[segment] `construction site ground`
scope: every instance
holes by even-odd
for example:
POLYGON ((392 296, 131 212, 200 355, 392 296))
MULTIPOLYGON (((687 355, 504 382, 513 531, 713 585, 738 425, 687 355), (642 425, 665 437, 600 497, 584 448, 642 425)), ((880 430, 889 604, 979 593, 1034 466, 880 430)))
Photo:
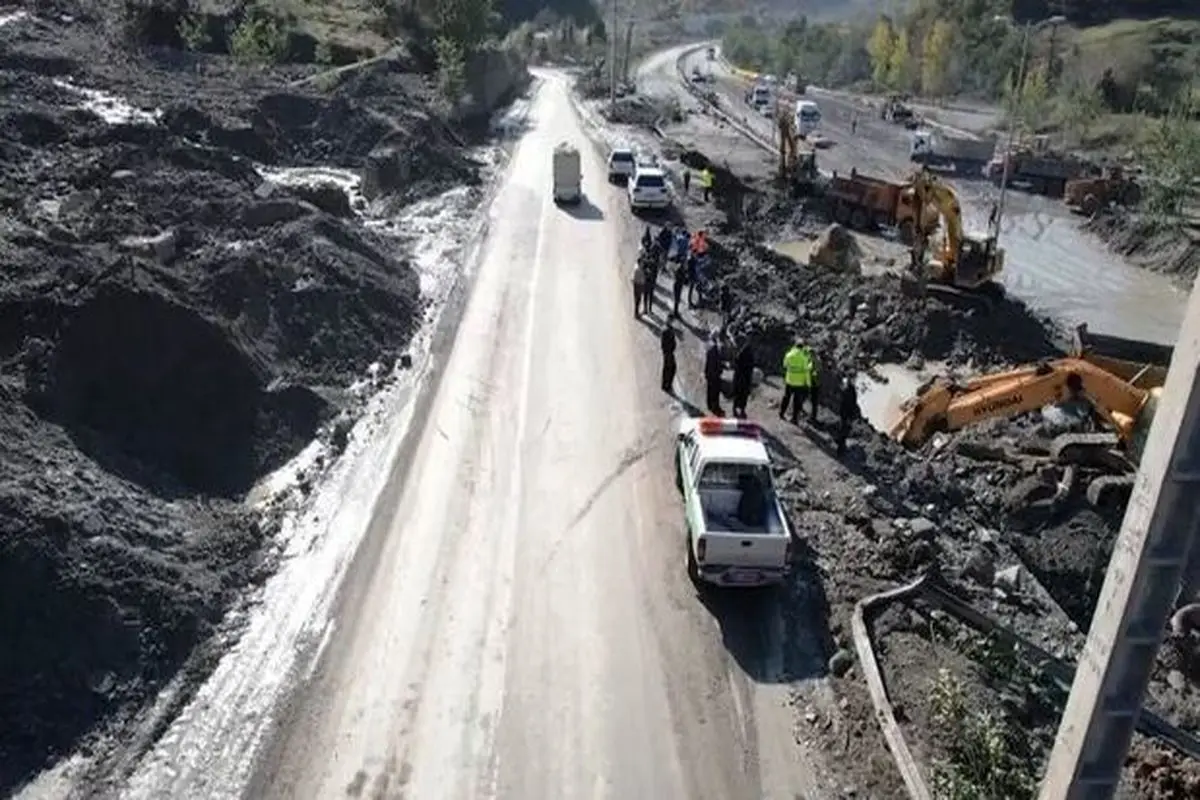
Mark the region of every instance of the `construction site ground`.
MULTIPOLYGON (((856 602, 935 568, 974 609, 1069 664, 1083 642, 1123 510, 1091 508, 1078 491, 1053 510, 1029 505, 1027 493, 1044 468, 1037 459, 1018 456, 1056 430, 1042 417, 992 422, 909 453, 866 424, 857 426, 848 455, 838 459, 832 441, 836 379, 855 375, 866 405, 899 400, 906 392, 879 386, 870 376, 936 364, 974 371, 1033 361, 1061 354, 1063 325, 1102 316, 1123 334, 1170 340, 1174 332, 1154 311, 1149 298, 1182 302, 1169 287, 1114 259, 1041 198, 1017 198, 1018 214, 1052 216, 1049 232, 1012 246, 1021 233, 1004 234, 1014 270, 1033 257, 1035 274, 1059 272, 1051 291, 1031 298, 1010 285, 1010 298, 986 314, 937 299, 905 297, 888 266, 904 255, 897 244, 856 236, 863 271, 810 268, 781 257, 768 243, 814 240, 826 222, 802 218, 769 188, 774 159, 696 105, 682 90, 674 65, 666 55, 647 64, 637 79, 644 92, 693 109, 681 123, 624 127, 614 137, 658 150, 676 176, 700 154, 735 174, 751 189, 744 226, 729 225, 726 213, 700 201, 695 181, 679 215, 691 229, 706 227, 716 236, 716 274, 736 298, 729 330, 753 335, 758 364, 767 376, 751 397, 750 416, 766 427, 793 522, 809 549, 808 567, 780 596, 758 601, 778 605, 786 632, 783 654, 799 758, 819 763, 826 790, 845 796, 892 798, 904 794, 899 774, 889 756, 853 648, 850 620, 856 602), (778 418, 778 363, 795 332, 814 345, 822 366, 820 419, 795 426, 778 418), (1142 288, 1141 301, 1111 296, 1111 280, 1142 288)), ((950 732, 934 723, 934 683, 943 668, 955 677, 973 709, 991 711, 1005 721, 1015 762, 1041 765, 1052 743, 1067 689, 1012 656, 1010 647, 919 604, 897 604, 874 621, 874 638, 886 685, 911 748, 924 769, 947 757, 950 732)), ((1138 735, 1126 772, 1123 797, 1184 799, 1200 793, 1200 765, 1160 742, 1138 735)), ((1193 735, 1200 733, 1195 707, 1198 654, 1192 642, 1172 640, 1161 651, 1146 707, 1193 735)), ((686 396, 681 406, 699 414, 704 343, 724 321, 714 310, 684 310, 680 323, 686 396)), ((904 169, 901 155, 887 155, 897 136, 887 129, 878 144, 859 143, 857 156, 898 177, 904 169)), ((650 336, 667 320, 665 304, 648 323, 650 336)), ((838 166, 838 145, 822 154, 824 167, 838 166)), ((990 196, 986 187, 964 190, 969 203, 990 196)), ((657 287, 660 304, 669 302, 668 277, 657 287)))

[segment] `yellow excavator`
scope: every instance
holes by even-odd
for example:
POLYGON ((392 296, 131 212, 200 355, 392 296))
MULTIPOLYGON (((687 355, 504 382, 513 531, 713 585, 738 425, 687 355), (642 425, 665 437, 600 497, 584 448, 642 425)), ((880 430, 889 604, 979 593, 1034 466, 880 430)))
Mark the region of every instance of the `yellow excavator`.
MULTIPOLYGON (((936 208, 944 225, 944 236, 940 248, 930 257, 928 235, 919 235, 914 238, 912 249, 912 270, 924 289, 925 281, 930 281, 936 286, 957 290, 998 292, 1002 290, 996 280, 1004 266, 1004 252, 998 245, 998 237, 994 234, 981 238, 967 236, 964 232, 961 206, 953 189, 923 169, 914 175, 910 182, 916 198, 914 205, 920 215, 925 209, 936 208)), ((930 230, 928 226, 917 222, 914 229, 919 232, 930 230)))
POLYGON ((819 178, 815 150, 807 145, 796 131, 794 117, 782 108, 778 113, 776 119, 779 138, 779 179, 792 188, 793 194, 800 196, 811 194, 819 178))
POLYGON ((1110 490, 1130 488, 1160 396, 1170 358, 1170 348, 1088 333, 1085 325, 1076 330, 1074 351, 1067 357, 960 381, 943 377, 933 379, 902 407, 900 419, 889 429, 892 438, 908 446, 920 446, 936 433, 956 431, 995 418, 1005 418, 1072 401, 1086 403, 1108 427, 1111 433, 1072 433, 1059 436, 1052 443, 1049 455, 1056 464, 1100 467, 1112 473, 1092 481, 1088 489, 1088 499, 1099 506, 1110 490), (1128 353, 1133 344, 1141 347, 1134 361, 1113 349, 1122 346, 1128 353))

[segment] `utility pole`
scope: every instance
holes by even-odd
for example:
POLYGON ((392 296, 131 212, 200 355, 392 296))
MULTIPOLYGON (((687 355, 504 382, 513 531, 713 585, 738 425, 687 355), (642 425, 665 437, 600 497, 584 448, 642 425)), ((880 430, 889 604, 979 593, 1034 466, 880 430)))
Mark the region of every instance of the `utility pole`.
POLYGON ((1175 602, 1180 581, 1189 564, 1189 545, 1200 537, 1200 507, 1195 498, 1200 485, 1200 291, 1194 286, 1164 387, 1142 456, 1135 486, 1115 546, 1055 742, 1040 795, 1040 800, 1108 800, 1114 796, 1165 628, 1175 602))
POLYGON ((634 27, 634 22, 631 18, 627 23, 625 38, 624 55, 622 65, 622 78, 623 82, 628 83, 631 58, 632 39, 634 27))
POLYGON ((617 47, 618 34, 617 30, 618 22, 617 15, 618 11, 617 0, 611 0, 611 21, 608 32, 609 50, 610 104, 610 116, 615 118, 616 109, 617 47))
MULTIPOLYGON (((1054 25, 1057 31, 1057 25, 1066 20, 1061 16, 1055 16, 1037 23, 1029 22, 1023 28, 1022 43, 1018 74, 1016 84, 1012 89, 1011 108, 1008 124, 1008 133, 1006 147, 1001 164, 1002 172, 999 197, 988 236, 997 239, 1000 233, 1010 175, 1013 165, 1012 153, 1014 148, 1017 125, 1017 112, 1020 107, 1026 77, 1029 45, 1031 32, 1046 25, 1054 25)), ((998 18, 999 22, 1006 18, 998 18)))

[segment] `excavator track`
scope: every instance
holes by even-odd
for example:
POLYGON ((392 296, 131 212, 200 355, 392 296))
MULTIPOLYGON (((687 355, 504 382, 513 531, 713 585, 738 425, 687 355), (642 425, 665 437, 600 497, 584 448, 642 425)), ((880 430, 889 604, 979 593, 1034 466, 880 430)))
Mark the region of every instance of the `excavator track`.
POLYGON ((1090 481, 1086 491, 1086 498, 1093 507, 1102 508, 1115 508, 1123 506, 1128 500, 1131 494, 1136 477, 1136 472, 1127 474, 1102 476, 1090 481))
POLYGON ((1063 434, 1054 439, 1050 447, 1050 455, 1053 461, 1059 464, 1114 469, 1123 458, 1113 451, 1119 446, 1119 439, 1114 433, 1103 433, 1085 433, 1063 434))

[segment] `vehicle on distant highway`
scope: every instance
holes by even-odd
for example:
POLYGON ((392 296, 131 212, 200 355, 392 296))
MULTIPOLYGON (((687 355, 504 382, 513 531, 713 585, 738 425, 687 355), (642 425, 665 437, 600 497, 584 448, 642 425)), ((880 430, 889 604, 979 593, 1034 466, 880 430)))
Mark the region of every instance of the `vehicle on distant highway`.
POLYGON ((819 106, 812 100, 797 100, 794 113, 795 128, 798 135, 803 138, 807 138, 819 128, 822 120, 822 116, 819 106))
POLYGON ((683 499, 686 521, 686 561, 688 576, 697 584, 750 587, 783 583, 790 570, 793 550, 792 535, 773 482, 770 458, 759 425, 745 420, 708 417, 681 421, 677 430, 676 461, 676 482, 683 499))
POLYGON ((607 163, 608 177, 610 182, 616 182, 630 179, 636 170, 636 156, 633 148, 622 146, 613 148, 610 152, 607 163))
POLYGON ((707 47, 707 60, 711 61, 715 60, 716 56, 716 51, 715 47, 707 47))
POLYGON ((745 102, 749 105, 762 112, 769 111, 775 107, 775 90, 774 83, 764 78, 757 81, 745 94, 745 102))
POLYGON ((576 204, 582 202, 582 187, 581 156, 578 149, 565 141, 555 147, 553 154, 552 170, 553 190, 553 199, 555 203, 576 204))
POLYGON ((638 164, 635 172, 627 183, 627 192, 630 204, 634 211, 649 210, 664 210, 671 206, 671 195, 665 172, 657 166, 638 164))
POLYGON ((996 149, 996 141, 993 137, 984 139, 940 133, 930 130, 917 130, 913 135, 910 151, 910 161, 934 169, 949 169, 960 175, 982 178, 984 169, 994 156, 996 149))

